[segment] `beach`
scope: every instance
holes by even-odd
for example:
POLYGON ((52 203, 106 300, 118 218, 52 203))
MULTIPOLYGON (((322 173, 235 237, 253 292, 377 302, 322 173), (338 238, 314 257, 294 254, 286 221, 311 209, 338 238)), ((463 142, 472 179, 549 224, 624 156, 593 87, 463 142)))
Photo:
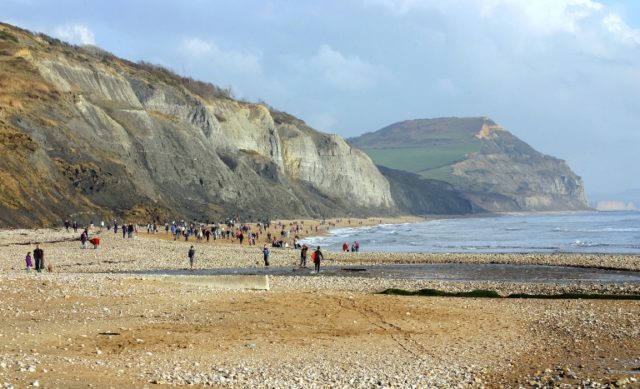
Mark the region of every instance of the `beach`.
MULTIPOLYGON (((261 239, 255 247, 227 242, 175 241, 167 235, 139 232, 133 240, 103 230, 99 249, 82 249, 73 232, 42 230, 0 230, 0 384, 4 387, 152 387, 192 385, 216 387, 401 387, 538 387, 560 385, 599 387, 610 385, 637 387, 640 373, 639 300, 566 300, 457 298, 379 295, 387 288, 411 290, 429 288, 452 292, 488 289, 505 296, 511 293, 551 294, 582 293, 640 294, 639 283, 574 282, 556 283, 427 280, 327 275, 281 275, 269 277, 270 290, 232 290, 176 282, 161 273, 166 270, 188 271, 187 251, 192 244, 196 250, 195 269, 237 268, 262 269, 261 239), (45 252, 45 260, 53 264, 53 272, 36 274, 24 271, 24 257, 38 242, 45 252)), ((352 253, 325 252, 324 265, 359 266, 411 263, 496 263, 557 265, 639 270, 638 257, 633 255, 352 253)), ((296 268, 300 250, 272 248, 270 266, 296 268)), ((311 234, 315 233, 314 221, 304 221, 311 234)), ((362 223, 379 223, 381 219, 365 219, 362 223)))

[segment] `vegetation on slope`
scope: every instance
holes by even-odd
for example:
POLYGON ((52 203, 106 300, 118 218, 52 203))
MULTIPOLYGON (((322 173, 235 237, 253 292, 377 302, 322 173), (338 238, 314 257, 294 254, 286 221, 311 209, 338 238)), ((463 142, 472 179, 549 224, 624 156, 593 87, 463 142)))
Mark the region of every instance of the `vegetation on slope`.
POLYGON ((448 170, 440 169, 463 160, 470 154, 481 150, 481 141, 475 137, 485 123, 496 124, 484 118, 443 118, 428 120, 411 120, 391 125, 373 133, 369 133, 349 140, 353 145, 362 149, 373 159, 376 164, 395 169, 418 173, 424 177, 447 180, 451 178, 448 170))

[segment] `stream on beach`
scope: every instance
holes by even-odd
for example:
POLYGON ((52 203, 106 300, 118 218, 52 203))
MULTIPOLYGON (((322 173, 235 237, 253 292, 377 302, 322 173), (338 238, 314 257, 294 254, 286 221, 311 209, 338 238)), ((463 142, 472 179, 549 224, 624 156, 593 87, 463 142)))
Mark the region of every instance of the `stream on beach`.
MULTIPOLYGON (((348 277, 352 276, 378 278, 445 281, 492 281, 526 283, 553 283, 557 284, 582 282, 617 283, 627 283, 640 284, 640 271, 613 270, 593 268, 584 268, 561 266, 497 264, 475 264, 445 263, 443 264, 400 264, 356 266, 322 266, 321 275, 341 276, 348 277)), ((240 268, 190 269, 174 269, 150 270, 135 272, 128 272, 129 274, 162 275, 176 276, 180 275, 201 276, 228 275, 263 275, 286 276, 317 276, 311 268, 283 267, 240 268)))

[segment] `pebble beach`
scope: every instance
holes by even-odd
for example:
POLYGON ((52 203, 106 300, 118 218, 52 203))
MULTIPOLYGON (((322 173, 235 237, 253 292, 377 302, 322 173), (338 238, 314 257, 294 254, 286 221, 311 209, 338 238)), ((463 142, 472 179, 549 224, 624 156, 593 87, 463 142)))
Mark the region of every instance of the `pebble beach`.
MULTIPOLYGON (((639 283, 578 282, 557 284, 541 283, 389 279, 326 275, 269 277, 270 291, 230 290, 171 282, 165 277, 131 272, 188 269, 187 251, 192 244, 196 249, 195 269, 261 268, 261 241, 255 247, 228 242, 175 241, 166 234, 141 232, 132 239, 123 239, 121 234, 94 229, 102 241, 98 249, 81 249, 74 233, 60 229, 0 230, 0 386, 7 388, 38 387, 128 387, 195 386, 248 388, 313 387, 407 387, 637 387, 640 376, 640 300, 548 300, 455 298, 379 295, 386 288, 413 290, 429 288, 452 292, 486 289, 505 295, 512 293, 546 294, 575 293, 640 294, 639 283), (53 273, 26 273, 23 259, 38 241, 47 261, 53 265, 53 273)), ((345 253, 325 252, 326 263, 340 266, 411 263, 495 263, 556 265, 640 271, 639 257, 629 255, 538 254, 485 254, 345 253)), ((271 249, 271 266, 296 267, 300 253, 297 249, 271 249)))

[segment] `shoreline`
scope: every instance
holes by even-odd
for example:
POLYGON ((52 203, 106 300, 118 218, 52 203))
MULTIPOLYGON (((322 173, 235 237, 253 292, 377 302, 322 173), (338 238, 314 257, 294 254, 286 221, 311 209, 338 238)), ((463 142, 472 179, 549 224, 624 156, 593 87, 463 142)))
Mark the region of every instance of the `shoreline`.
MULTIPOLYGON (((76 233, 66 232, 62 229, 43 229, 30 231, 22 230, 0 230, 0 271, 16 271, 22 268, 24 255, 35 247, 36 241, 40 243, 47 253, 46 259, 51 259, 56 265, 74 272, 101 271, 118 271, 120 267, 136 267, 140 269, 173 268, 178 264, 186 263, 184 258, 189 247, 193 245, 198 252, 196 266, 225 267, 255 267, 255 262, 261 259, 261 248, 265 243, 260 236, 255 246, 241 245, 235 240, 220 239, 215 241, 175 240, 163 231, 156 234, 138 233, 134 239, 122 239, 121 234, 105 231, 101 234, 102 243, 98 250, 81 249, 76 233), (123 257, 129 258, 129 262, 118 260, 123 257)), ((436 263, 461 263, 480 264, 485 263, 566 266, 607 270, 627 270, 640 271, 640 254, 574 253, 540 253, 536 252, 522 253, 470 253, 384 252, 361 251, 357 253, 325 250, 327 259, 338 265, 366 264, 370 265, 436 263)), ((299 258, 299 250, 291 248, 271 248, 274 266, 296 264, 299 258)))

